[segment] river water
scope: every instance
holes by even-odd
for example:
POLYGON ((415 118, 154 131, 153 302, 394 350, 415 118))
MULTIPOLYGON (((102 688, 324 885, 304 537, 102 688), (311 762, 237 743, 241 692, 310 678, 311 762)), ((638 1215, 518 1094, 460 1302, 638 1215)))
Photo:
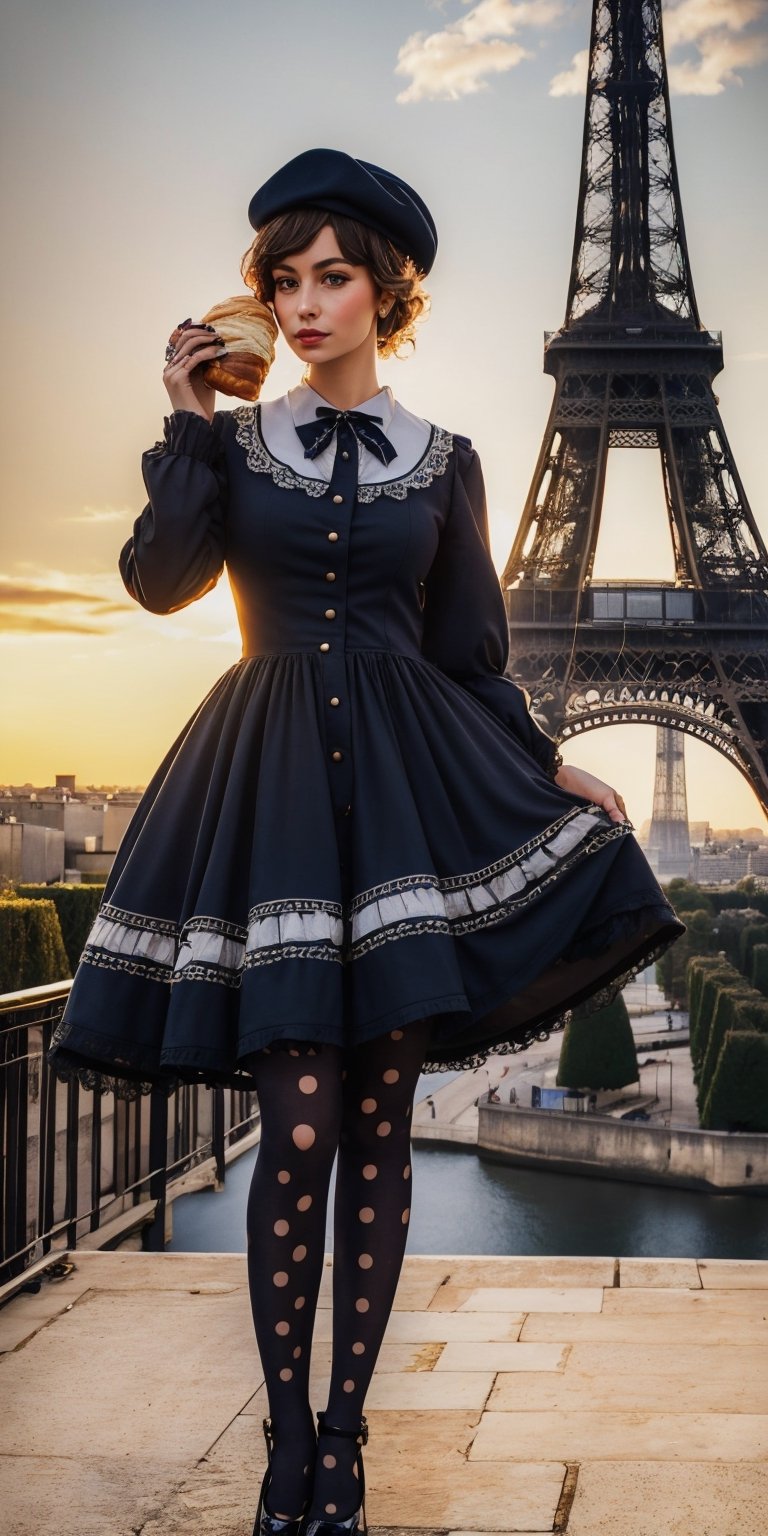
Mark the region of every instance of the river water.
MULTIPOLYGON (((406 1252, 414 1254, 573 1255, 768 1259, 768 1206, 762 1197, 720 1195, 520 1168, 482 1160, 472 1148, 427 1147, 413 1148, 412 1212, 406 1252)), ((246 1198, 258 1148, 253 1148, 228 1166, 224 1191, 204 1190, 173 1202, 173 1240, 167 1245, 170 1251, 244 1251, 246 1198)), ((326 1251, 332 1251, 333 1180, 328 1207, 326 1251)), ((428 1090, 424 1079, 418 1097, 428 1090)))

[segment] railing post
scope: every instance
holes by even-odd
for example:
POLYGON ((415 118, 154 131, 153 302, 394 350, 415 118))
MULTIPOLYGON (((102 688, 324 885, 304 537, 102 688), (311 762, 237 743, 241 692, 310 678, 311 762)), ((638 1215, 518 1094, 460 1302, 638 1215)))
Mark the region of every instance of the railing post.
POLYGON ((167 1174, 166 1170, 168 1127, 168 1097, 160 1088, 153 1088, 150 1097, 149 1154, 150 1167, 149 1196, 157 1202, 154 1219, 142 1229, 142 1246, 145 1251, 163 1252, 165 1243, 165 1221, 167 1174))
POLYGON ((67 1081, 67 1114, 65 1160, 65 1202, 64 1215, 66 1223, 66 1240, 68 1248, 75 1248, 77 1244, 78 1192, 79 1114, 79 1094, 80 1086, 78 1078, 67 1081))
POLYGON ((215 1169, 216 1187, 220 1189, 224 1186, 226 1173, 225 1156, 225 1127, 224 1104, 224 1088, 214 1087, 212 1091, 212 1153, 215 1160, 215 1169))

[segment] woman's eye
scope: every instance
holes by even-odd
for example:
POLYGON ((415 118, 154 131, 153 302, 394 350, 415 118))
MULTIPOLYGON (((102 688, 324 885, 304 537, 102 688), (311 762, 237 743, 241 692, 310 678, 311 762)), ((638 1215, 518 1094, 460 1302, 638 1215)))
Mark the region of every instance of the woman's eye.
POLYGON ((346 274, 334 273, 330 273, 326 274, 328 279, 335 280, 334 285, 345 283, 348 279, 346 274))

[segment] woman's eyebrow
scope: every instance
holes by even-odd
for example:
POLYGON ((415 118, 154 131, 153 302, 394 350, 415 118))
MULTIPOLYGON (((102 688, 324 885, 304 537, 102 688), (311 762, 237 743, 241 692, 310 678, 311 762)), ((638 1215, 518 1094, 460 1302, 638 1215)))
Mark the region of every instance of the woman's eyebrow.
MULTIPOLYGON (((332 257, 314 263, 312 270, 319 270, 327 266, 340 264, 355 265, 342 257, 332 257)), ((281 262, 274 265, 273 271, 281 269, 294 273, 296 269, 288 263, 281 262)))

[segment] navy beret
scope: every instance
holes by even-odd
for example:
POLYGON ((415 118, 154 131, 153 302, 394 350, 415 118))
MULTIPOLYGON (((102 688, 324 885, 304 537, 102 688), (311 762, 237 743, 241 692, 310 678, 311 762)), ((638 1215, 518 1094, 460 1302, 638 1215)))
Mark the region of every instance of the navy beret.
POLYGON ((388 238, 405 254, 410 256, 419 270, 426 275, 433 264, 437 248, 437 231, 429 210, 413 188, 393 173, 337 150, 317 148, 303 152, 288 162, 267 180, 252 197, 248 211, 249 222, 257 230, 274 217, 296 208, 320 208, 355 219, 388 238))

